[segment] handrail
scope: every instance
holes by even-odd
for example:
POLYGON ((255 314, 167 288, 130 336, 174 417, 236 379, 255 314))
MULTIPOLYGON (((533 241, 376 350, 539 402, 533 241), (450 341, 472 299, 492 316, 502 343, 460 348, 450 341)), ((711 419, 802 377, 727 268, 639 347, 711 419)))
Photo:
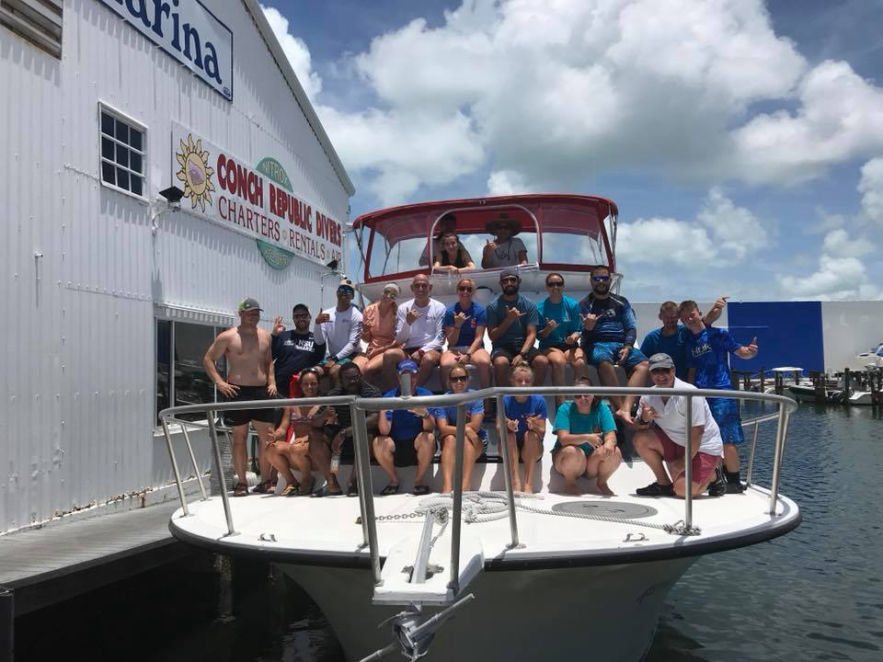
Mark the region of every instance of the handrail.
MULTIPOLYGON (((572 396, 579 394, 590 394, 598 396, 633 395, 687 396, 687 421, 692 421, 693 397, 722 397, 773 403, 778 404, 778 413, 765 415, 743 422, 743 427, 755 424, 755 433, 749 457, 747 477, 750 483, 757 437, 757 424, 777 419, 769 515, 775 516, 784 446, 790 414, 797 409, 797 402, 785 396, 742 391, 684 388, 566 386, 544 386, 540 387, 497 387, 455 394, 366 398, 348 395, 189 405, 164 409, 159 413, 173 468, 184 515, 190 514, 167 423, 182 414, 206 412, 229 536, 236 534, 224 480, 215 422, 217 413, 237 409, 261 409, 321 404, 331 406, 343 405, 350 406, 355 450, 355 468, 359 483, 359 499, 363 532, 363 547, 369 547, 372 571, 376 585, 382 584, 379 548, 374 511, 374 498, 370 464, 370 454, 365 421, 367 411, 394 410, 426 407, 457 406, 456 447, 450 588, 455 597, 459 590, 459 556, 462 497, 463 452, 465 441, 465 404, 480 399, 495 398, 497 402, 498 429, 505 429, 504 395, 572 396)), ((512 484, 512 462, 505 436, 501 434, 500 443, 503 460, 512 541, 509 548, 520 546, 512 484)), ((692 488, 685 489, 685 529, 692 529, 692 488)), ((685 462, 687 486, 692 486, 692 462, 685 462)), ((189 437, 184 435, 194 469, 198 472, 189 437)), ((691 425, 686 425, 685 449, 691 448, 691 425)))

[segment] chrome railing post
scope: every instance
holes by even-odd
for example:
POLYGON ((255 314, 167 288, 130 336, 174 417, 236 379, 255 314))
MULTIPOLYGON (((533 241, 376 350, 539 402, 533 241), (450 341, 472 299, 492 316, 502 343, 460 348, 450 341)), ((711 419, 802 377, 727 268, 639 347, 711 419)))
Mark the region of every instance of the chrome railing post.
POLYGON ((496 399, 499 436, 504 463, 504 479, 509 511, 510 529, 512 541, 508 547, 513 548, 518 547, 520 543, 518 533, 512 481, 512 464, 513 460, 510 456, 508 444, 508 432, 504 407, 504 400, 502 395, 497 395, 496 399))
POLYGON ((359 502, 363 540, 361 547, 367 547, 370 551, 370 546, 368 526, 365 503, 366 497, 361 479, 362 469, 361 465, 362 461, 360 453, 357 446, 355 429, 356 413, 356 409, 353 402, 349 405, 350 411, 350 419, 353 432, 354 454, 354 460, 353 471, 356 476, 351 476, 350 481, 356 483, 358 491, 358 500, 359 502))
POLYGON ((370 455, 368 445, 365 411, 353 406, 352 416, 354 443, 357 456, 358 485, 362 518, 367 527, 368 544, 375 585, 382 584, 378 542, 373 497, 373 485, 370 466, 370 455))
POLYGON ((693 418, 692 414, 693 406, 693 398, 689 394, 686 398, 686 409, 685 432, 686 436, 685 459, 685 484, 684 488, 685 508, 685 514, 684 519, 685 527, 689 530, 692 526, 692 440, 693 418))
POLYGON ((162 425, 166 441, 172 467, 175 477, 178 492, 182 507, 183 515, 189 515, 188 507, 182 481, 170 436, 167 420, 164 416, 162 419, 162 425))
POLYGON ((194 453, 187 429, 186 423, 180 422, 181 427, 190 458, 202 496, 202 500, 206 500, 208 497, 206 491, 194 453))
POLYGON ((746 485, 752 485, 752 475, 759 430, 759 422, 755 422, 753 436, 746 475, 746 485))
POLYGON ((466 409, 465 404, 458 404, 457 409, 455 469, 454 471, 452 527, 451 544, 451 570, 448 588, 452 590, 454 597, 459 593, 459 575, 460 557, 462 501, 463 496, 462 483, 463 478, 466 417, 466 409))
MULTIPOLYGON (((232 535, 236 534, 233 523, 232 514, 230 507, 229 499, 225 482, 216 426, 215 421, 215 412, 210 409, 207 413, 214 458, 220 488, 220 492, 224 509, 228 531, 227 535, 232 535)), ((239 477, 239 481, 244 481, 246 477, 239 477)))
POLYGON ((779 475, 782 457, 782 452, 785 423, 785 418, 784 405, 780 404, 779 409, 773 459, 774 463, 771 484, 769 508, 769 515, 776 515, 776 507, 779 485, 779 475))

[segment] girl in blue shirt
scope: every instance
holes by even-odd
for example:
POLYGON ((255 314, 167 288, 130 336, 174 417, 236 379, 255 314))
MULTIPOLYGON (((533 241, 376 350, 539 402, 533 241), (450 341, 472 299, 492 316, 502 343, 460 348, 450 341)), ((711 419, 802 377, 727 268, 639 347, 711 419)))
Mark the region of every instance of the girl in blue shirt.
MULTIPOLYGON (((462 490, 467 492, 470 488, 472 472, 477 458, 484 452, 486 444, 486 433, 482 426, 484 415, 483 401, 479 399, 465 405, 466 417, 462 490)), ((453 475, 456 453, 457 406, 432 409, 442 449, 441 462, 443 478, 442 493, 449 493, 453 491, 453 475)), ((458 364, 453 367, 449 374, 451 389, 448 393, 462 394, 468 390, 469 375, 465 367, 458 364)))
MULTIPOLYGON (((503 396, 507 430, 504 436, 501 432, 500 439, 506 438, 512 463, 511 467, 513 490, 517 492, 533 493, 533 476, 535 465, 542 453, 542 445, 548 416, 545 401, 540 395, 503 396), (519 464, 519 457, 524 466, 524 482, 520 479, 519 464)), ((511 385, 515 387, 529 387, 533 385, 533 371, 527 363, 522 363, 512 368, 511 385)))

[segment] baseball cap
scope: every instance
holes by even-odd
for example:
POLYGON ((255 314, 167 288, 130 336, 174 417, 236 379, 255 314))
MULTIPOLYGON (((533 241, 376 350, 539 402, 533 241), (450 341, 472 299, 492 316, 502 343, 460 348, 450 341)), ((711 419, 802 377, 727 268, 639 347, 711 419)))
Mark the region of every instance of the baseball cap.
POLYGON ((418 373, 418 367, 416 363, 412 360, 408 359, 404 359, 397 364, 397 371, 401 373, 402 372, 418 373))
POLYGON ((649 359, 649 370, 652 371, 656 369, 671 369, 675 367, 672 359, 667 353, 655 353, 649 359))
POLYGON ((238 309, 239 312, 248 312, 254 310, 262 311, 263 310, 257 300, 249 297, 240 302, 238 309))
POLYGON ((500 274, 500 281, 504 278, 513 276, 519 278, 517 270, 510 267, 507 267, 502 270, 500 274))

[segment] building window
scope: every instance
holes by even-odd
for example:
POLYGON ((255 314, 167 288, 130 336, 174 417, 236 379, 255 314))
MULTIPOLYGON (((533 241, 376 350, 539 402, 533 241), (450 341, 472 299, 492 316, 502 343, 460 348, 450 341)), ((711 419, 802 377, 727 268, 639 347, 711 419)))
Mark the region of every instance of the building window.
MULTIPOLYGON (((215 386, 203 367, 203 356, 218 333, 225 329, 219 327, 158 319, 156 323, 157 352, 156 357, 156 414, 168 407, 215 402, 217 395, 215 386)), ((205 419, 205 414, 186 414, 179 417, 185 420, 205 419)), ((217 363, 221 376, 226 373, 225 362, 223 356, 217 363)))
POLYGON ((110 186, 143 198, 144 194, 144 180, 146 147, 145 142, 145 128, 102 106, 100 110, 101 156, 100 154, 101 176, 102 182, 110 186))

